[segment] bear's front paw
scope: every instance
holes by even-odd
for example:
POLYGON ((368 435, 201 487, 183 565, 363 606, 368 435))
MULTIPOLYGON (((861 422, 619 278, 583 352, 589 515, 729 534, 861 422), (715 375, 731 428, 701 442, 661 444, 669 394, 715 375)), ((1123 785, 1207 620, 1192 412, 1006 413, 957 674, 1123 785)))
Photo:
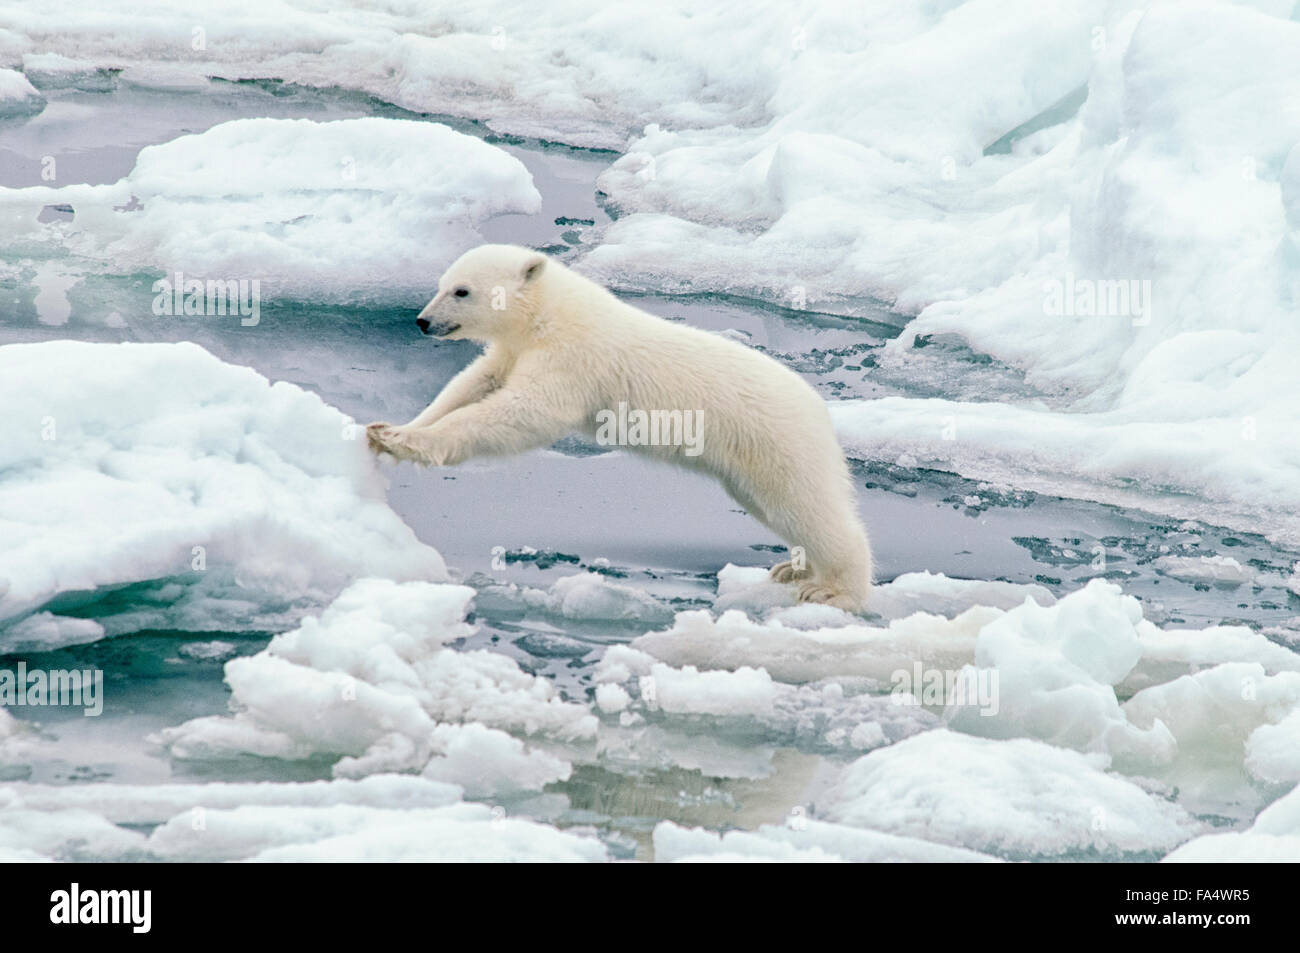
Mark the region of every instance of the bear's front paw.
POLYGON ((431 466, 442 466, 446 461, 446 454, 438 452, 437 441, 430 441, 427 430, 377 422, 367 426, 367 437, 370 448, 377 454, 387 454, 400 461, 408 461, 431 466))
POLYGON ((390 434, 394 426, 386 422, 372 422, 366 428, 367 442, 371 451, 377 454, 389 451, 390 434))
POLYGON ((376 422, 368 425, 366 429, 368 445, 375 454, 387 454, 399 460, 413 459, 415 455, 406 439, 403 428, 384 422, 376 422))

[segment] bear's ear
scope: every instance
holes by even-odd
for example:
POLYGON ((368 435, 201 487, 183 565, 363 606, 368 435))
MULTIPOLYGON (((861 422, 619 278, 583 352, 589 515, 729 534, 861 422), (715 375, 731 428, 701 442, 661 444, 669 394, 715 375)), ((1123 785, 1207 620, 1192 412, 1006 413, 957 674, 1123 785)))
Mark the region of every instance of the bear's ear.
POLYGON ((539 253, 533 255, 528 258, 523 267, 521 275, 523 283, 527 284, 540 276, 544 269, 547 261, 546 257, 539 253))

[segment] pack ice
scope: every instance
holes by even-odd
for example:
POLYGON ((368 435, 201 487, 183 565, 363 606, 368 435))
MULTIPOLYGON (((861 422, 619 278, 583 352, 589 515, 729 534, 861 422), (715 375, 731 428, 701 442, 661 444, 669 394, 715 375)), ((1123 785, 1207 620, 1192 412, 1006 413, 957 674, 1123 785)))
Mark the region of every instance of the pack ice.
POLYGON ((293 384, 270 382, 251 369, 225 364, 194 344, 99 344, 61 341, 0 347, 0 406, 5 407, 6 423, 0 438, 0 650, 41 651, 117 633, 151 628, 238 631, 281 629, 333 599, 353 578, 374 572, 396 579, 445 579, 447 571, 439 554, 419 540, 385 502, 385 482, 349 418, 293 384))
POLYGON ((522 163, 502 150, 437 123, 368 117, 324 122, 302 119, 243 118, 141 150, 132 173, 114 184, 0 189, 0 213, 9 224, 8 241, 29 241, 66 248, 93 261, 96 269, 126 274, 159 270, 173 286, 188 280, 257 280, 262 297, 369 305, 422 305, 440 273, 462 249, 482 241, 476 226, 497 213, 537 211, 542 200, 522 163), (51 204, 72 207, 73 221, 38 223, 40 209, 51 204))

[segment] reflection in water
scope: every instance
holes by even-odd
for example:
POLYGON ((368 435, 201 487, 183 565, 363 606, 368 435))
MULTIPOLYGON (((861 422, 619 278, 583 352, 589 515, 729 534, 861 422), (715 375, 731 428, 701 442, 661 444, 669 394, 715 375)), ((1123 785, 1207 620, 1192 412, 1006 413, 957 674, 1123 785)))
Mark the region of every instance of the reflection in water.
POLYGON ((34 301, 39 323, 49 326, 61 326, 67 323, 71 314, 71 304, 68 297, 68 291, 78 281, 80 276, 67 271, 57 263, 51 262, 43 265, 38 269, 32 281, 36 291, 34 301))
POLYGON ((579 821, 632 837, 636 843, 636 860, 653 861, 652 832, 655 824, 665 819, 686 827, 703 827, 715 830, 742 829, 751 830, 763 825, 785 823, 805 810, 805 796, 823 763, 821 758, 785 748, 773 751, 770 774, 761 778, 724 778, 678 767, 627 774, 616 773, 597 765, 576 765, 570 780, 549 786, 547 791, 567 795, 572 812, 580 812, 579 821))

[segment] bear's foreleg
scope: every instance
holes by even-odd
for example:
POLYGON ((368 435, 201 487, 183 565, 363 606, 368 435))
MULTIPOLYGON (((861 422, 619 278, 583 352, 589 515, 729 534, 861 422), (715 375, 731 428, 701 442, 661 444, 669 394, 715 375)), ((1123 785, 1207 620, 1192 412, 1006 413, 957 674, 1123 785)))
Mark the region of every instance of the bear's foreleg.
POLYGON ((479 402, 501 386, 503 375, 501 365, 491 350, 476 359, 448 382, 430 405, 406 425, 409 429, 430 426, 448 414, 464 406, 479 402))
POLYGON ((431 466, 452 466, 477 456, 514 454, 550 444, 577 426, 566 415, 556 416, 537 396, 505 387, 497 390, 482 400, 453 410, 429 426, 372 424, 367 430, 371 445, 377 452, 387 452, 399 459, 409 460, 431 466))

